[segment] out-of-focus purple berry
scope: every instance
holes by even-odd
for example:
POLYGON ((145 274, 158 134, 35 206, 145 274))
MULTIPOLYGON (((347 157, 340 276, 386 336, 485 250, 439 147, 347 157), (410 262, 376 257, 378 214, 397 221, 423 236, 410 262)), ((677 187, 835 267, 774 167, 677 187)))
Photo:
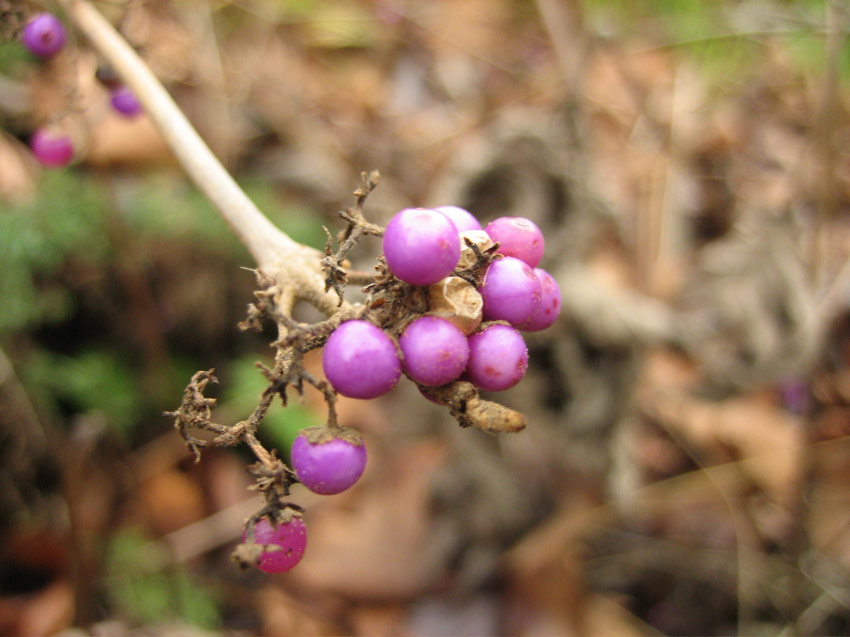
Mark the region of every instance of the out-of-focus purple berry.
POLYGON ((503 391, 516 385, 526 373, 528 364, 528 351, 522 335, 514 328, 501 324, 492 324, 469 337, 470 357, 464 377, 484 391, 503 391))
POLYGON ((493 261, 488 267, 479 290, 483 300, 483 320, 504 320, 521 329, 532 317, 539 306, 541 299, 541 285, 532 268, 522 261, 513 257, 505 257, 493 261))
POLYGON ((558 284, 550 274, 541 268, 535 268, 534 272, 541 285, 541 290, 542 294, 540 303, 529 321, 522 325, 520 329, 531 332, 545 329, 552 325, 559 316, 561 308, 561 294, 558 284))
POLYGON ((44 165, 50 167, 57 167, 67 165, 72 159, 74 152, 73 145, 70 136, 63 134, 56 134, 46 129, 38 129, 33 134, 30 140, 30 147, 37 159, 44 165))
POLYGON ((354 485, 364 472, 367 461, 367 452, 364 444, 359 444, 343 438, 333 438, 313 443, 308 438, 309 431, 302 430, 296 438, 291 451, 292 466, 298 478, 312 492, 323 495, 333 495, 344 491, 354 485))
POLYGON ((527 218, 519 217, 501 217, 492 221, 486 226, 485 230, 492 239, 500 244, 498 253, 520 259, 533 268, 537 266, 542 258, 545 247, 545 242, 542 232, 536 224, 527 218))
MULTIPOLYGON (((254 527, 254 543, 269 546, 273 550, 268 550, 263 553, 257 565, 260 570, 269 573, 281 573, 291 570, 302 558, 306 549, 306 528, 300 516, 295 515, 285 524, 278 524, 275 528, 267 518, 261 518, 254 527)), ((242 542, 248 542, 248 533, 243 531, 242 542)))
POLYGON ((112 106, 116 112, 126 117, 134 117, 139 115, 143 112, 143 108, 136 96, 128 87, 122 85, 117 87, 112 90, 110 100, 112 106))
POLYGON ((439 386, 456 380, 465 369, 469 355, 469 348, 466 337, 460 329, 445 319, 434 316, 424 316, 414 320, 406 327, 399 340, 399 344, 403 354, 403 367, 413 380, 427 386, 439 386))
POLYGON ((27 49, 37 56, 44 58, 50 58, 57 54, 65 45, 67 38, 65 29, 61 21, 54 14, 43 12, 32 17, 25 26, 22 33, 22 40, 27 49))
POLYGON ((375 325, 363 320, 351 320, 341 324, 331 335, 325 345, 322 356, 323 369, 328 380, 337 392, 348 397, 365 399, 377 397, 391 390, 397 382, 401 374, 401 365, 394 342, 388 335, 375 325))
POLYGON ((418 208, 408 208, 397 213, 388 224, 383 239, 383 250, 389 270, 397 277, 410 284, 423 286, 435 283, 449 275, 457 265, 461 248, 457 229, 453 222, 445 215, 432 209, 418 208))
POLYGON ((454 224, 459 232, 474 230, 483 230, 480 222, 468 211, 460 207, 451 205, 435 207, 434 209, 447 216, 454 224))

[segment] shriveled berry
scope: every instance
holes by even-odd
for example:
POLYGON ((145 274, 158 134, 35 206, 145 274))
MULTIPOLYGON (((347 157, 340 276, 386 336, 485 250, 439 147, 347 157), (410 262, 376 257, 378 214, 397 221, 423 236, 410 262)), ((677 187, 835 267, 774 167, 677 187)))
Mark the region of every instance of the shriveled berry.
POLYGON ((502 391, 514 386, 525 376, 528 364, 528 351, 522 335, 514 328, 501 324, 491 324, 468 338, 470 353, 469 361, 464 377, 481 389, 487 391, 502 391))
POLYGON ((520 329, 531 332, 545 329, 552 325, 559 316, 561 308, 561 294, 558 284, 550 274, 541 268, 535 268, 534 272, 541 285, 541 301, 537 309, 529 321, 524 324, 520 329))
POLYGON ((143 111, 143 107, 134 93, 127 86, 118 86, 111 91, 110 102, 114 110, 125 117, 134 117, 140 115, 143 111))
POLYGON ((412 379, 418 383, 428 386, 439 386, 456 380, 465 369, 469 355, 469 348, 466 337, 462 331, 448 320, 435 316, 423 316, 414 320, 406 327, 399 340, 399 344, 403 354, 403 367, 412 379))
POLYGON ((397 382, 401 374, 401 365, 394 342, 388 335, 375 325, 363 320, 351 320, 341 324, 331 335, 326 342, 322 356, 323 369, 326 377, 337 392, 348 397, 365 399, 377 397, 391 390, 397 382))
MULTIPOLYGON (((266 545, 270 548, 263 552, 256 566, 261 570, 268 573, 281 573, 291 570, 303 557, 306 547, 306 528, 300 516, 293 514, 288 522, 274 526, 268 519, 262 518, 254 525, 254 544, 266 545)), ((242 535, 243 542, 249 542, 247 530, 242 535)))
POLYGON ((537 225, 529 219, 522 217, 500 217, 490 222, 485 229, 488 235, 496 242, 500 244, 497 253, 517 258, 525 262, 532 268, 536 267, 542 258, 545 247, 545 242, 543 234, 537 225))
POLYGON ((472 213, 461 207, 450 205, 435 207, 434 209, 448 217, 454 224, 459 232, 475 230, 482 230, 481 224, 472 213))
POLYGON ((57 54, 65 45, 67 38, 65 29, 61 21, 54 14, 43 12, 32 17, 25 26, 22 33, 22 40, 25 46, 34 54, 40 57, 49 58, 57 54))
MULTIPOLYGON (((325 495, 336 494, 346 490, 356 483, 363 473, 367 463, 367 453, 365 445, 359 437, 350 435, 342 437, 319 436, 316 441, 311 441, 311 435, 318 427, 300 431, 292 447, 291 454, 292 464, 298 478, 306 487, 315 493, 325 495)), ((343 431, 352 431, 345 427, 343 431)))
POLYGON ((63 166, 69 163, 73 156, 74 151, 71 139, 68 135, 54 133, 46 129, 38 129, 33 134, 30 140, 30 147, 36 157, 43 165, 51 167, 63 166))
POLYGON ((541 300, 541 285, 533 270, 524 261, 511 257, 494 260, 488 267, 479 290, 483 300, 483 319, 488 320, 504 320, 520 328, 531 319, 541 300))
POLYGON ((460 241, 457 228, 447 216, 433 209, 417 208, 408 208, 397 213, 388 224, 383 239, 383 252, 390 271, 398 278, 413 285, 425 286, 433 284, 449 275, 457 265, 460 255, 460 241))

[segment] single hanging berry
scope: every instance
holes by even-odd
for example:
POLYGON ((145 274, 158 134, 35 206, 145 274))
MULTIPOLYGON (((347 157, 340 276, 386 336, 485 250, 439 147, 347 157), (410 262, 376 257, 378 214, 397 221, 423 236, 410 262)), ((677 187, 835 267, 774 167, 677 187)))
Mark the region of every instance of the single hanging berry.
POLYGON ((355 484, 364 472, 367 462, 367 451, 359 433, 348 427, 338 428, 336 436, 333 429, 326 427, 312 427, 300 431, 292 447, 291 458, 293 468, 300 482, 316 494, 331 495, 345 491, 355 484))
MULTIPOLYGON (((293 513, 288 521, 274 525, 265 516, 255 523, 253 540, 255 544, 265 545, 270 548, 263 552, 257 564, 257 568, 268 573, 281 573, 291 570, 302 558, 306 549, 306 528, 300 515, 293 513)), ((249 542, 248 533, 246 529, 243 533, 242 540, 244 544, 249 542)))
POLYGON ((30 140, 30 147, 37 159, 44 165, 50 167, 57 167, 67 165, 71 160, 74 154, 74 150, 71 138, 67 135, 59 133, 55 133, 47 129, 42 128, 35 131, 30 140))
POLYGON ((131 118, 139 115, 143 112, 143 108, 137 97, 128 87, 122 85, 116 87, 111 91, 110 102, 114 110, 125 117, 131 118))
POLYGON ((65 29, 61 21, 54 15, 44 11, 32 17, 25 26, 22 33, 22 40, 27 49, 37 56, 44 58, 50 58, 57 54, 65 45, 67 38, 65 29))

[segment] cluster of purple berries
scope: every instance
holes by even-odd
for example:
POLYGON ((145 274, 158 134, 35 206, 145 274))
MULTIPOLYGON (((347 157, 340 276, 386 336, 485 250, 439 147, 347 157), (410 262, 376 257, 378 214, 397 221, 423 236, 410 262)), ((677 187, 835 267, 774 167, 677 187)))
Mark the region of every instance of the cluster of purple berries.
POLYGON ((552 276, 537 266, 543 256, 544 238, 539 228, 530 220, 518 217, 501 217, 484 227, 467 211, 453 205, 433 209, 413 208, 402 210, 388 224, 383 240, 383 250, 388 268, 398 279, 417 286, 432 286, 451 276, 461 259, 463 237, 500 244, 496 253, 502 256, 490 262, 477 288, 482 302, 481 318, 466 331, 449 317, 426 314, 411 321, 400 334, 397 347, 392 337, 375 325, 365 320, 350 320, 339 326, 330 336, 323 351, 323 366, 326 377, 337 392, 345 396, 364 399, 380 396, 394 387, 403 371, 415 382, 424 387, 442 386, 459 379, 467 380, 484 391, 502 391, 516 385, 525 374, 528 362, 527 348, 520 331, 538 331, 550 326, 558 316, 561 302, 560 291, 552 276))
MULTIPOLYGON (((453 274, 462 258, 464 236, 484 246, 498 243, 497 257, 489 264, 476 289, 482 300, 479 320, 466 332, 450 318, 426 314, 413 319, 402 331, 397 341, 373 323, 360 319, 345 321, 329 336, 323 351, 323 367, 327 380, 340 395, 363 399, 374 398, 392 390, 403 372, 422 387, 437 387, 462 378, 487 391, 500 391, 513 386, 523 378, 528 364, 527 347, 519 330, 538 331, 550 326, 559 315, 561 300, 559 288, 550 274, 536 267, 543 255, 544 239, 538 227, 528 219, 513 217, 498 218, 483 228, 470 212, 452 205, 433 209, 404 209, 391 220, 384 235, 383 248, 388 268, 396 278, 416 286, 434 286, 453 274)), ((359 434, 350 428, 317 427, 301 430, 291 450, 292 466, 300 482, 313 492, 326 495, 339 493, 354 485, 366 469, 367 453, 359 434)), ((303 556, 306 546, 305 526, 299 514, 282 523, 274 524, 262 517, 254 527, 255 543, 273 547, 262 554, 257 568, 274 574, 292 569, 303 556)))
MULTIPOLYGON (((54 57, 63 49, 67 41, 67 34, 63 24, 54 14, 47 12, 35 14, 26 24, 21 35, 22 42, 31 53, 40 58, 47 59, 54 57)), ((36 158, 46 167, 58 167, 66 165, 72 160, 74 153, 73 141, 67 134, 44 127, 36 130, 30 138, 30 146, 36 158)), ((124 117, 134 117, 142 113, 143 109, 135 95, 125 86, 117 84, 110 87, 110 103, 115 111, 124 117)))

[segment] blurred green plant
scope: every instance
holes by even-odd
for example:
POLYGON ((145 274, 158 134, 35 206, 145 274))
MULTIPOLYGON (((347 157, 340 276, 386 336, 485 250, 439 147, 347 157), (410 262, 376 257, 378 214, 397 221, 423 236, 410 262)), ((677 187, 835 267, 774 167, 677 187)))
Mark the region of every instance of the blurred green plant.
POLYGON ((131 621, 143 624, 160 624, 178 620, 208 630, 214 630, 221 625, 217 594, 191 576, 185 568, 168 566, 168 557, 165 549, 150 542, 137 530, 124 530, 112 535, 105 552, 106 588, 110 602, 131 621))
POLYGON ((51 278, 69 258, 74 257, 92 264, 102 263, 110 251, 109 242, 103 230, 103 200, 92 180, 80 178, 71 171, 58 170, 46 172, 39 183, 36 198, 29 202, 10 207, 0 214, 0 309, 0 336, 12 331, 32 329, 45 322, 61 320, 68 314, 72 304, 70 293, 51 278))
POLYGON ((103 413, 109 425, 127 437, 140 416, 143 398, 137 386, 134 370, 130 365, 122 362, 116 352, 90 349, 75 356, 61 355, 42 348, 31 353, 23 370, 24 380, 31 393, 39 397, 39 404, 51 408, 57 413, 62 405, 75 412, 85 412, 97 410, 103 413))
MULTIPOLYGON (((597 29, 613 38, 624 39, 631 33, 654 36, 665 47, 675 47, 685 52, 707 77, 717 80, 736 82, 743 81, 748 75, 760 73, 769 50, 765 45, 771 40, 785 51, 801 75, 816 76, 824 72, 826 61, 826 4, 820 0, 792 0, 784 2, 768 2, 757 5, 719 0, 587 0, 585 5, 597 29)), ((843 81, 850 81, 850 46, 845 37, 839 59, 839 75, 843 81)))

